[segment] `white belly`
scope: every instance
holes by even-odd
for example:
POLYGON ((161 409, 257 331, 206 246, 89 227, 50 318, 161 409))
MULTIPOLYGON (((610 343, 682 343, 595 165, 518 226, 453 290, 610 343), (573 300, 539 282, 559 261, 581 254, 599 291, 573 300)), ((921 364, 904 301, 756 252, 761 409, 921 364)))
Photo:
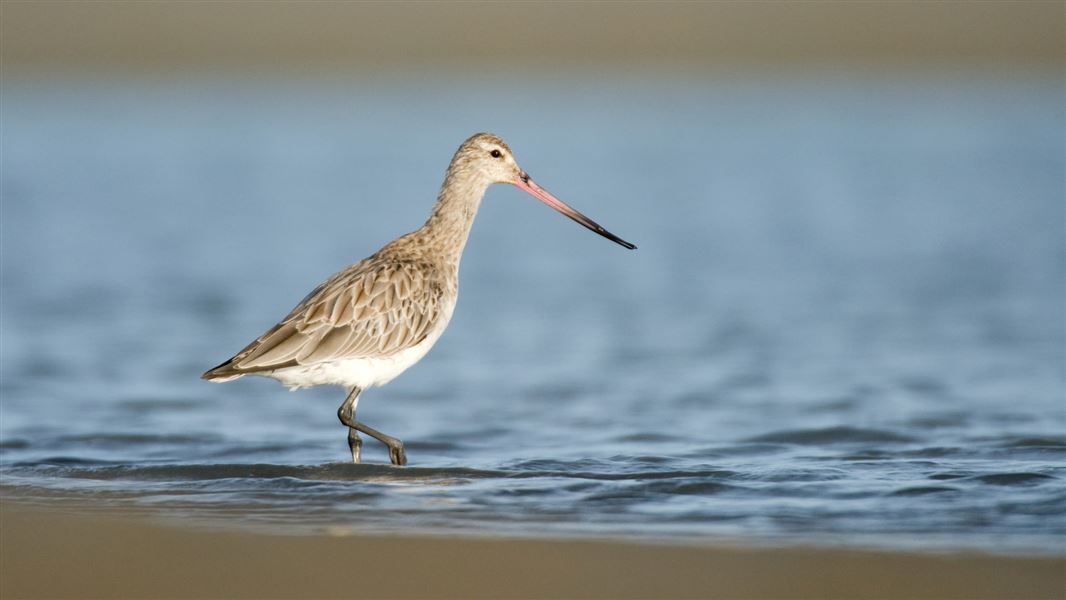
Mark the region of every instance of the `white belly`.
POLYGON ((452 311, 448 310, 442 322, 420 343, 388 357, 342 359, 297 366, 257 374, 276 379, 291 390, 321 385, 339 385, 347 388, 356 387, 363 389, 386 384, 423 358, 441 336, 451 315, 452 311))

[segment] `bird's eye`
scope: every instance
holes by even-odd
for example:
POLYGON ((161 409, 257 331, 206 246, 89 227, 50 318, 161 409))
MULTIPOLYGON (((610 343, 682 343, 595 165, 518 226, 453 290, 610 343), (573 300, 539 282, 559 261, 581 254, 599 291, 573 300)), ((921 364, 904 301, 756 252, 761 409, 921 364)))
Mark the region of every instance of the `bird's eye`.
POLYGON ((494 158, 499 158, 503 155, 502 154, 499 149, 493 149, 490 153, 490 155, 494 158))

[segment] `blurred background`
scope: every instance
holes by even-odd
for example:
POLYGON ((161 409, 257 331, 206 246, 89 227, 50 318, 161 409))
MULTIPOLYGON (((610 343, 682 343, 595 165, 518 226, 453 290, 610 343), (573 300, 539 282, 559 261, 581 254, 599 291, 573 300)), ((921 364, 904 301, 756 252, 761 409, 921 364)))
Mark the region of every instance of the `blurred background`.
MULTIPOLYGON (((1064 263, 1065 8, 1061 2, 358 3, 336 2, 5 2, 0 6, 1 280, 0 412, 5 494, 24 496, 301 524, 350 522, 354 528, 497 528, 598 534, 719 535, 1065 551, 1064 263), (464 257, 461 300, 447 334, 422 363, 360 404, 361 419, 408 442, 413 470, 366 473, 345 468, 345 434, 334 418, 341 390, 317 389, 293 395, 266 379, 213 386, 197 378, 270 326, 321 280, 423 222, 457 144, 479 130, 503 135, 526 170, 557 195, 640 247, 629 253, 568 222, 512 188, 490 189, 464 257)), ((377 446, 365 450, 368 460, 387 460, 377 446)))

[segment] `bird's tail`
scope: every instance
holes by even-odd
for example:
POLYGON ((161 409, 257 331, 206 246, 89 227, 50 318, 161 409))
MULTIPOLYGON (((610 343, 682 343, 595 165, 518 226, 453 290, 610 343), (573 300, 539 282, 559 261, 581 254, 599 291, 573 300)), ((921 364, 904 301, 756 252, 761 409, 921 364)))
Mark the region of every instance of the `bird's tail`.
POLYGON ((207 371, 201 375, 201 379, 219 383, 233 380, 241 377, 246 374, 233 368, 231 359, 207 371))

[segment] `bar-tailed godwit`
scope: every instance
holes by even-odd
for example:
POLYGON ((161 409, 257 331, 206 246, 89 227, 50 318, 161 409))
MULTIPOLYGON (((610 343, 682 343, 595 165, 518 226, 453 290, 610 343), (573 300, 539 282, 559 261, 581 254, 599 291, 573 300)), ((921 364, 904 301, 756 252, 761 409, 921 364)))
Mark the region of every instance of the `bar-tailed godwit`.
POLYGON ((481 132, 467 139, 454 154, 432 213, 422 227, 391 242, 371 256, 340 271, 312 291, 285 318, 230 359, 203 374, 202 378, 219 383, 254 374, 273 378, 292 389, 328 384, 343 386, 349 391, 337 414, 348 430, 348 442, 353 462, 360 463, 362 442, 357 432, 365 433, 388 446, 391 463, 403 466, 407 461, 403 443, 356 420, 356 409, 361 393, 368 387, 384 385, 424 357, 446 328, 457 302, 459 262, 477 211, 487 188, 494 183, 510 183, 596 233, 632 250, 635 246, 613 234, 537 185, 518 165, 509 147, 497 136, 481 132))

